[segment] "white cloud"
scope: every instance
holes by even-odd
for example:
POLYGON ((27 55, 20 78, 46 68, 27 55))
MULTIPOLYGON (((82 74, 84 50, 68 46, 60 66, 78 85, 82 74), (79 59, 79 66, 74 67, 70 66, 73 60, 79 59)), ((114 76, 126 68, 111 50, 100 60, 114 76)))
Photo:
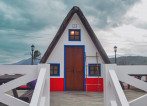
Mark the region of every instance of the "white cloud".
POLYGON ((134 5, 133 8, 132 8, 128 11, 126 15, 130 17, 133 17, 137 19, 138 20, 147 22, 147 0, 141 0, 141 2, 137 4, 134 5))
MULTIPOLYGON (((97 37, 98 37, 103 46, 106 51, 106 53, 110 56, 114 55, 114 52, 113 47, 116 45, 118 48, 118 52, 117 52, 119 56, 130 55, 136 55, 147 56, 146 48, 147 42, 147 10, 147 0, 141 0, 141 2, 137 3, 129 9, 128 10, 121 20, 121 24, 119 26, 115 27, 109 27, 109 29, 101 29, 95 28, 97 37)), ((115 20, 109 19, 108 18, 107 22, 110 23, 115 20)))
POLYGON ((141 0, 141 2, 137 4, 135 4, 133 8, 132 8, 127 12, 126 17, 129 17, 134 19, 133 23, 132 24, 137 27, 140 28, 147 29, 147 10, 146 12, 147 8, 147 0, 141 0))
POLYGON ((0 63, 6 63, 11 62, 17 60, 23 59, 30 56, 30 45, 33 44, 35 45, 37 49, 41 51, 42 55, 57 32, 58 29, 64 18, 72 7, 76 4, 80 7, 93 29, 103 46, 109 56, 113 55, 114 53, 113 49, 114 45, 118 45, 118 51, 119 55, 147 55, 145 47, 147 40, 144 38, 147 38, 147 30, 146 32, 147 26, 147 0, 142 0, 140 3, 139 0, 109 0, 111 1, 106 0, 102 0, 95 2, 91 2, 91 0, 70 1, 60 0, 28 0, 24 1, 16 0, 13 1, 9 0, 0 0, 0 21, 1 19, 0 28, 1 28, 0 33, 1 37, 0 42, 1 47, 0 54, 3 54, 3 59, 7 61, 5 62, 0 61, 0 63), (10 55, 9 60, 7 59, 7 55, 10 55), (4 40, 8 40, 6 44, 4 40))
POLYGON ((113 48, 116 44, 118 48, 118 51, 119 55, 139 55, 146 56, 147 54, 147 52, 143 52, 143 50, 146 51, 146 46, 144 45, 147 45, 147 39, 145 39, 145 34, 147 37, 147 30, 138 28, 132 25, 122 25, 122 26, 114 28, 112 28, 108 30, 97 31, 98 38, 99 38, 106 51, 109 56, 113 55, 114 53, 113 48))

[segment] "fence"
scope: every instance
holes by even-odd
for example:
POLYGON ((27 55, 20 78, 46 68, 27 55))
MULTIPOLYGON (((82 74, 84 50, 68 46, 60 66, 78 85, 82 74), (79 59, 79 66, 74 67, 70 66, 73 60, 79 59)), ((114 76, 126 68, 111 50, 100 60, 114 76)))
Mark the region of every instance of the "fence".
POLYGON ((107 64, 103 66, 105 67, 104 75, 104 106, 147 106, 147 94, 129 102, 127 100, 119 82, 120 81, 124 82, 142 90, 147 91, 147 86, 146 82, 143 81, 129 76, 131 74, 139 74, 137 75, 147 74, 147 66, 118 66, 114 64, 107 64))
POLYGON ((0 75, 8 74, 9 75, 21 74, 24 75, 18 78, 1 85, 0 88, 0 102, 1 102, 7 105, 12 106, 50 106, 50 75, 49 71, 50 65, 46 64, 41 64, 37 65, 0 65, 0 75), (36 79, 37 79, 37 81, 33 94, 32 98, 30 103, 25 102, 19 99, 9 95, 5 93, 11 90, 27 83, 36 79))
MULTIPOLYGON (((50 77, 49 68, 50 68, 48 64, 40 64, 38 65, 0 65, 0 75, 8 74, 9 75, 22 74, 23 76, 8 82, 0 86, 0 102, 1 102, 10 106, 50 106, 50 77), (37 83, 30 103, 25 102, 19 99, 4 93, 27 83, 36 79, 37 79, 37 83)), ((146 106, 147 104, 147 94, 129 102, 127 100, 119 82, 120 81, 121 81, 136 87, 145 91, 147 91, 147 83, 137 79, 130 76, 128 75, 131 74, 147 74, 147 66, 120 66, 109 64, 105 64, 107 65, 104 65, 105 70, 104 71, 104 106, 146 106)))

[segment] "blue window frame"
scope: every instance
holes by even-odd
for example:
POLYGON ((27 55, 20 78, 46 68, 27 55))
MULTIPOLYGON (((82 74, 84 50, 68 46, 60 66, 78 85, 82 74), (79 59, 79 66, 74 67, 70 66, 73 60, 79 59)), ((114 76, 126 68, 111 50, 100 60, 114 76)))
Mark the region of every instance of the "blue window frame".
POLYGON ((91 76, 101 76, 101 64, 88 64, 88 75, 91 76))
POLYGON ((60 76, 60 64, 58 63, 49 63, 50 65, 50 76, 60 76))
POLYGON ((68 35, 69 41, 81 41, 81 29, 69 29, 69 34, 68 35))

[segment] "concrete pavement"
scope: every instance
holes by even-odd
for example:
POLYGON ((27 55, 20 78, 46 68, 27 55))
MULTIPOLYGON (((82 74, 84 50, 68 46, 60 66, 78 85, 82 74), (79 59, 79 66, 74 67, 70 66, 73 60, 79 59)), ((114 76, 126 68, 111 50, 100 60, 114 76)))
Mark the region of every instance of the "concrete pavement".
MULTIPOLYGON (((88 93, 81 91, 67 91, 65 92, 51 92, 51 106, 104 106, 103 99, 103 92, 86 92, 88 93)), ((129 89, 125 90, 124 91, 128 101, 130 101, 143 95, 147 93, 145 92, 137 89, 127 90, 129 89)))
MULTIPOLYGON (((92 92, 76 91, 67 91, 65 92, 51 92, 50 96, 51 100, 51 106, 101 106, 105 105, 103 103, 103 92, 92 92)), ((124 90, 126 96, 128 100, 129 101, 130 101, 145 94, 147 94, 146 92, 136 89, 131 88, 131 90, 125 89, 127 90, 124 90)), ((25 92, 23 91, 18 91, 19 96, 25 92)), ((7 106, 5 105, 0 103, 0 106, 7 106)), ((10 92, 7 93, 11 95, 12 95, 12 91, 10 92)))

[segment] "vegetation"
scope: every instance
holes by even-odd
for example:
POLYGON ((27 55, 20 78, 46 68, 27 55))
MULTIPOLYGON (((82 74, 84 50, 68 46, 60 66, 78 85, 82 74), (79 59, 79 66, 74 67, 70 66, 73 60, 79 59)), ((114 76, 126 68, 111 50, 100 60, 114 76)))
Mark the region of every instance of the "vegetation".
POLYGON ((37 59, 38 56, 41 56, 41 52, 39 50, 35 50, 34 53, 34 57, 32 58, 37 59))

